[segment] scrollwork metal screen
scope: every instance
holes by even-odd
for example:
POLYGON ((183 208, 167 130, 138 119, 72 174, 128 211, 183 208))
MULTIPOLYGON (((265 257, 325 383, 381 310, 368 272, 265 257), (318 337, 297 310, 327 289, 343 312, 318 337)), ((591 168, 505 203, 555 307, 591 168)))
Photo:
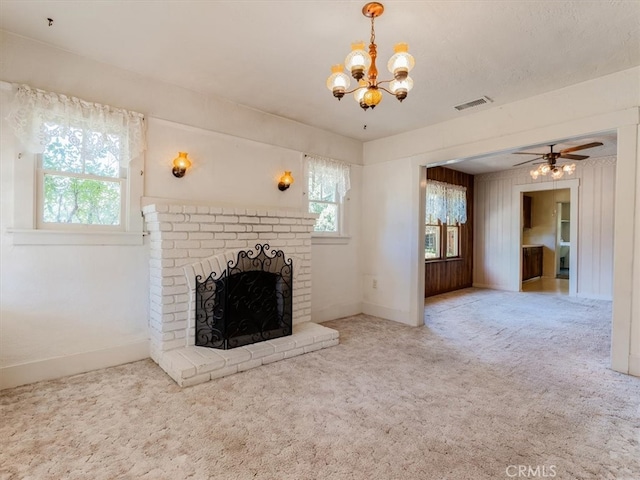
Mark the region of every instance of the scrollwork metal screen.
POLYGON ((292 291, 293 267, 291 259, 286 259, 283 250, 271 251, 268 244, 258 245, 252 250, 240 251, 235 261, 231 260, 227 263, 227 268, 218 275, 215 271, 204 280, 200 276, 196 276, 196 345, 220 349, 228 349, 292 334, 292 291))

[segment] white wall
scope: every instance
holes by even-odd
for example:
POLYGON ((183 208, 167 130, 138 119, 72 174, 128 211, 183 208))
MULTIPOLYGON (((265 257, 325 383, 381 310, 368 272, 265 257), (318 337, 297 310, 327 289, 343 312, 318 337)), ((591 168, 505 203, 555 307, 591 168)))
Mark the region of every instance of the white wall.
POLYGON ((361 238, 363 169, 361 165, 351 165, 351 190, 346 194, 344 204, 347 230, 345 234, 348 238, 341 243, 327 243, 320 239, 312 239, 312 255, 313 259, 312 276, 312 321, 321 322, 350 315, 354 315, 362 312, 362 283, 360 274, 362 270, 361 247, 361 238))
MULTIPOLYGON (((471 157, 490 154, 534 144, 552 143, 556 140, 614 130, 618 130, 618 151, 614 192, 609 186, 607 201, 615 199, 614 262, 612 368, 640 375, 640 297, 636 293, 640 287, 640 182, 638 132, 640 97, 640 66, 510 104, 465 115, 455 120, 367 143, 364 147, 364 162, 363 209, 363 285, 372 277, 386 275, 391 264, 394 286, 390 291, 373 293, 364 289, 365 307, 374 303, 378 312, 387 311, 387 318, 400 318, 411 324, 420 324, 420 308, 413 308, 424 295, 424 269, 417 241, 415 249, 405 254, 404 250, 421 232, 421 220, 418 214, 408 213, 420 204, 419 165, 444 165, 471 157), (380 206, 375 219, 366 218, 369 206, 380 206), (410 310, 402 306, 409 297, 410 310), (393 256, 400 256, 399 263, 393 263, 393 256)), ((497 205, 499 195, 512 195, 509 186, 501 183, 489 211, 482 215, 486 223, 475 227, 480 230, 486 228, 502 231, 505 219, 497 205)), ((486 261, 482 266, 487 283, 507 286, 502 269, 486 261)), ((493 247, 500 250, 513 241, 509 236, 493 238, 493 247)), ((592 291, 612 291, 607 285, 584 285, 592 291)), ((598 244, 597 248, 606 248, 606 244, 598 244)))
POLYGON ((379 163, 365 167, 363 179, 362 258, 363 311, 368 314, 375 315, 409 324, 414 324, 412 314, 412 279, 409 274, 415 261, 412 257, 412 252, 415 246, 414 236, 410 234, 412 226, 418 215, 418 203, 413 200, 411 193, 414 188, 413 181, 412 162, 405 159, 396 161, 379 163))
MULTIPOLYGON (((354 163, 349 216, 354 219, 351 241, 343 245, 313 245, 313 263, 321 266, 318 275, 313 274, 313 316, 322 321, 358 312, 361 296, 358 253, 362 143, 275 116, 262 113, 218 99, 207 97, 84 58, 0 31, 0 81, 20 83, 144 113, 148 121, 148 149, 145 156, 143 195, 223 205, 293 209, 305 208, 302 153, 313 153, 354 163), (194 165, 181 180, 171 176, 171 162, 179 150, 188 152, 194 165), (285 193, 276 189, 277 180, 285 168, 292 171, 296 183, 285 193)), ((13 165, 21 148, 8 127, 3 124, 0 169, 2 176, 1 260, 0 388, 135 360, 147 356, 148 282, 148 246, 13 246, 7 229, 16 223, 12 217, 14 192, 13 165)), ((8 98, 5 94, 0 102, 2 118, 6 117, 8 98)))
MULTIPOLYGON (((580 181, 578 211, 578 236, 577 240, 578 256, 577 272, 577 296, 612 300, 613 258, 613 216, 614 212, 613 197, 615 178, 615 157, 601 159, 589 159, 578 164, 575 174, 569 178, 576 178, 580 181)), ((510 290, 513 283, 513 273, 512 242, 520 243, 520 238, 512 238, 513 225, 520 222, 519 210, 513 203, 513 187, 517 185, 535 185, 543 183, 543 179, 533 180, 529 174, 529 168, 525 168, 475 176, 475 223, 477 227, 474 237, 474 285, 490 288, 510 290)), ((549 248, 544 248, 550 264, 545 267, 544 275, 554 276, 553 246, 555 241, 554 216, 546 227, 553 229, 549 239, 549 248)), ((536 235, 533 240, 529 231, 526 243, 546 244, 544 235, 536 235)), ((541 195, 548 196, 548 191, 531 193, 535 198, 532 203, 535 210, 541 195)), ((540 218, 534 216, 534 228, 540 229, 540 218)), ((543 207, 555 208, 553 197, 543 207)), ((547 182, 552 190, 554 182, 547 182)))

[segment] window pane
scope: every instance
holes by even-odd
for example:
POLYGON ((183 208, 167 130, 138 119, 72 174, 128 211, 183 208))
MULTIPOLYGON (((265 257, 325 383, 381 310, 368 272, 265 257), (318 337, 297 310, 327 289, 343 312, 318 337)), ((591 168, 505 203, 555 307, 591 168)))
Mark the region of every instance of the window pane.
POLYGON ((337 202, 336 181, 328 176, 324 175, 310 175, 309 180, 309 200, 316 200, 326 202, 337 202))
MULTIPOLYGON (((54 133, 50 133, 51 137, 43 154, 42 160, 44 169, 76 173, 83 173, 84 166, 81 156, 82 130, 78 129, 70 129, 70 135, 57 135, 54 133)), ((60 129, 55 125, 46 124, 46 127, 52 132, 60 129)))
POLYGON ((338 232, 338 211, 337 204, 316 202, 309 202, 309 210, 311 213, 320 214, 314 226, 314 231, 319 232, 338 232))
POLYGON ((115 177, 119 177, 119 169, 120 145, 119 138, 109 135, 105 135, 98 132, 84 131, 87 137, 85 143, 86 147, 84 151, 85 165, 85 173, 98 176, 115 177))
POLYGON ((60 126, 53 124, 47 124, 49 142, 43 154, 43 169, 108 177, 119 178, 120 168, 119 160, 120 154, 120 141, 119 137, 77 128, 64 129, 60 126))
POLYGON ((428 225, 425 228, 425 259, 429 259, 440 258, 440 226, 428 225))
POLYGON ((447 257, 459 257, 459 226, 447 226, 447 257))
POLYGON ((121 187, 120 182, 102 181, 47 174, 44 178, 43 221, 50 223, 64 223, 98 225, 120 225, 121 187))

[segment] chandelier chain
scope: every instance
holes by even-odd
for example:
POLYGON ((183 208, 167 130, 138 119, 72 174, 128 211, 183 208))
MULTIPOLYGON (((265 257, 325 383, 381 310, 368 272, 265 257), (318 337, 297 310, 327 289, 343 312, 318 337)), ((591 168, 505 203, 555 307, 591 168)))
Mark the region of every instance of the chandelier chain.
POLYGON ((371 18, 371 30, 370 43, 374 44, 375 42, 375 35, 374 22, 375 18, 373 15, 371 18))

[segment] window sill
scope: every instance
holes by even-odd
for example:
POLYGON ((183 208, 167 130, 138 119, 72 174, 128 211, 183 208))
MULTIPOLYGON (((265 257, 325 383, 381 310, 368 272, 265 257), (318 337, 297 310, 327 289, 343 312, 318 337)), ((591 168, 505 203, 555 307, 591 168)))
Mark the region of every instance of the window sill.
POLYGON ((440 258, 436 259, 425 259, 425 263, 432 263, 451 262, 462 261, 465 259, 462 257, 451 257, 453 258, 448 258, 444 259, 440 258))
POLYGON ((12 234, 12 244, 15 245, 143 245, 143 232, 92 232, 70 231, 48 230, 24 229, 7 229, 7 233, 12 234))
POLYGON ((327 236, 316 235, 316 236, 312 235, 311 240, 312 245, 338 245, 340 244, 345 245, 349 243, 352 238, 349 236, 334 236, 336 235, 331 236, 327 235, 327 236))

